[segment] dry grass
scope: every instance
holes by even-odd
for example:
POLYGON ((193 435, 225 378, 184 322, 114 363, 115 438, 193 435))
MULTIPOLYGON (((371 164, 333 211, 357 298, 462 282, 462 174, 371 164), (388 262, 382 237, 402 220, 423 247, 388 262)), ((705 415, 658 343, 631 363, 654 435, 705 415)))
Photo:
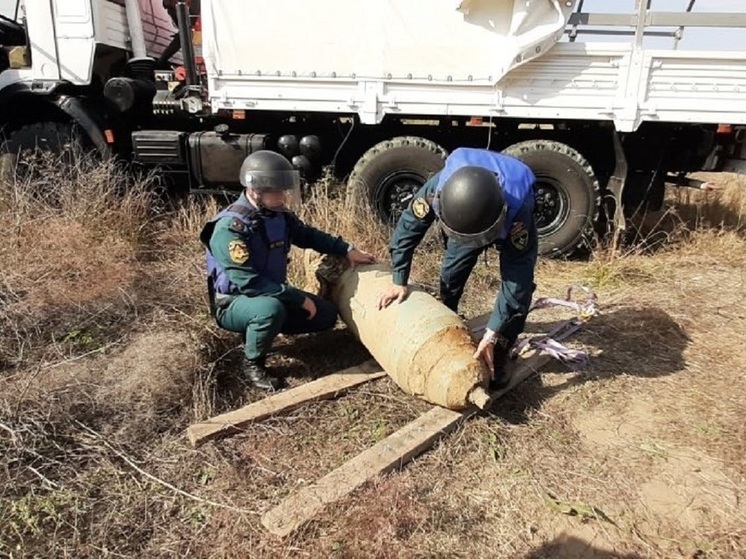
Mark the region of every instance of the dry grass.
MULTIPOLYGON (((234 335, 219 331, 207 316, 198 231, 217 206, 212 200, 187 201, 172 209, 157 201, 147 180, 132 184, 111 166, 81 162, 73 173, 44 183, 4 182, 0 199, 2 221, 12 225, 0 254, 2 277, 0 408, 0 555, 18 557, 475 557, 538 558, 746 557, 746 514, 740 505, 746 485, 746 433, 743 426, 746 360, 741 351, 746 322, 744 211, 746 180, 724 175, 726 191, 715 193, 670 192, 668 210, 634 219, 634 232, 621 254, 599 251, 587 262, 541 261, 537 271, 538 295, 558 295, 573 281, 594 287, 603 311, 574 341, 594 354, 589 370, 574 373, 556 362, 402 470, 369 483, 282 542, 266 534, 258 518, 297 487, 306 485, 421 414, 428 406, 401 393, 389 380, 379 380, 335 400, 310 405, 245 429, 240 435, 192 451, 182 436, 188 423, 262 397, 240 385, 235 372, 241 352, 234 335), (549 505, 548 496, 595 507, 591 517, 565 515, 549 505)), ((320 335, 280 340, 270 362, 293 384, 366 360, 367 353, 342 326, 320 335)), ((389 235, 373 218, 329 194, 334 185, 323 180, 302 210, 305 220, 349 239, 385 259, 389 235)), ((490 310, 497 287, 497 254, 489 254, 470 280, 462 310, 468 317, 490 310)), ((416 254, 415 279, 435 289, 442 252, 434 235, 416 254)), ((528 331, 543 332, 565 314, 541 310, 531 317, 528 331)), ((303 279, 302 257, 293 254, 293 278, 303 279)))
POLYGON ((133 183, 111 162, 101 163, 80 154, 74 167, 67 169, 54 160, 42 162, 22 179, 5 179, 0 186, 0 217, 7 226, 4 241, 0 249, 0 298, 3 304, 0 314, 0 362, 9 365, 23 362, 28 353, 38 349, 39 343, 57 342, 51 349, 64 356, 66 345, 94 347, 100 343, 99 331, 107 330, 127 316, 132 307, 133 287, 138 271, 138 253, 147 242, 156 197, 149 178, 133 183))

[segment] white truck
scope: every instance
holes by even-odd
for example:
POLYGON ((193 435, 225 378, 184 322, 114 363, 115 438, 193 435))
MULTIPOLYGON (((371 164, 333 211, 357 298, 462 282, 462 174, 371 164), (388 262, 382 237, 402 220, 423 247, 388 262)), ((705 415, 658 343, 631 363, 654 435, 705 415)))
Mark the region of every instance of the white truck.
POLYGON ((270 148, 285 155, 311 183, 327 165, 356 193, 364 196, 381 219, 393 221, 427 177, 441 166, 448 151, 462 145, 508 152, 526 161, 535 171, 541 254, 565 256, 588 244, 594 233, 613 223, 623 228, 625 211, 661 205, 665 181, 691 185, 685 174, 701 170, 746 171, 746 61, 741 51, 676 49, 688 27, 732 28, 746 35, 746 14, 693 12, 694 1, 676 12, 654 11, 649 0, 625 0, 630 9, 616 13, 586 12, 583 0, 287 0, 18 0, 0 20, 0 117, 6 154, 35 146, 58 147, 73 135, 91 146, 160 171, 194 193, 236 190, 239 163, 251 151, 270 148), (665 49, 650 43, 670 39, 665 49))

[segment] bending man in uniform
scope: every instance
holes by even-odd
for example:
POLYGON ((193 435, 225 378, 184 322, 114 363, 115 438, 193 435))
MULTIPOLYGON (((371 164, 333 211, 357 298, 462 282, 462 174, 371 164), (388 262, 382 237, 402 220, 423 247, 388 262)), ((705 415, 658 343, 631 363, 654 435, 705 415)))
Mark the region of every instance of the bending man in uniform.
POLYGON ((379 308, 385 308, 394 301, 401 302, 408 293, 407 286, 414 251, 432 223, 438 220, 447 240, 446 251, 440 274, 440 297, 444 304, 456 312, 466 283, 481 252, 491 245, 500 250, 500 266, 501 284, 487 328, 474 357, 481 358, 493 372, 490 388, 496 390, 505 387, 509 381, 504 369, 511 347, 524 328, 534 289, 534 269, 536 264, 538 243, 533 213, 534 202, 533 185, 535 178, 529 167, 513 157, 481 149, 458 148, 448 157, 442 170, 429 179, 415 195, 410 205, 401 216, 390 245, 393 271, 393 285, 379 297, 379 308))
POLYGON ((222 211, 203 228, 200 238, 206 249, 208 284, 213 315, 221 328, 244 334, 245 352, 243 371, 248 381, 260 389, 275 390, 280 387, 279 379, 269 374, 265 361, 274 339, 279 333, 292 334, 315 332, 333 328, 339 311, 329 302, 287 284, 288 254, 292 245, 326 254, 346 255, 352 265, 376 262, 372 255, 357 249, 351 244, 305 224, 287 208, 288 196, 299 195, 300 176, 285 157, 275 152, 263 150, 249 155, 243 162, 240 172, 240 182, 246 188, 238 200, 222 211))

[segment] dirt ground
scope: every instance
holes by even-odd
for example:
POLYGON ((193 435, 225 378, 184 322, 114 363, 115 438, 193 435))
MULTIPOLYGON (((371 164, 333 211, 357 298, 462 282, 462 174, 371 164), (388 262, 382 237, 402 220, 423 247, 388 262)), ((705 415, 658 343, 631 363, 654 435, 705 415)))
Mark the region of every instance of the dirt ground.
MULTIPOLYGON (((60 291, 76 265, 76 250, 67 251, 54 276, 24 283, 6 264, 19 256, 6 246, 3 256, 4 353, 0 384, 0 555, 11 557, 347 557, 352 558, 451 557, 604 559, 746 557, 746 427, 746 359, 742 350, 746 327, 746 180, 728 175, 712 175, 726 190, 714 193, 670 192, 667 209, 634 221, 629 246, 622 255, 601 252, 581 261, 540 261, 537 272, 537 295, 559 296, 574 282, 595 290, 601 312, 571 342, 592 354, 589 367, 575 372, 555 361, 400 470, 378 478, 330 507, 285 540, 271 536, 262 526, 259 517, 295 490, 311 483, 428 410, 430 406, 404 394, 388 378, 371 382, 333 400, 315 403, 246 428, 237 435, 192 450, 184 434, 190 423, 259 400, 263 394, 242 386, 237 372, 242 350, 235 335, 218 330, 205 311, 196 230, 211 208, 193 207, 157 219, 150 239, 111 237, 124 228, 122 215, 105 217, 91 238, 107 240, 108 254, 80 245, 100 256, 106 282, 93 282, 89 289, 35 307, 22 295, 56 281, 60 291)), ((370 357, 340 323, 332 332, 279 340, 269 362, 292 386, 362 362, 370 357)), ((488 311, 494 302, 496 254, 477 265, 461 310, 468 318, 488 311)), ((435 285, 439 254, 419 254, 415 277, 426 285, 435 285)), ((566 313, 537 310, 529 320, 528 333, 544 333, 566 313)), ((50 213, 49 226, 84 243, 89 237, 50 213)), ((387 251, 382 232, 364 233, 380 257, 387 251)), ((26 233, 18 229, 15 248, 22 252, 26 233)), ((333 217, 315 215, 322 225, 338 226, 333 217)), ((49 261, 62 249, 40 249, 49 261)))

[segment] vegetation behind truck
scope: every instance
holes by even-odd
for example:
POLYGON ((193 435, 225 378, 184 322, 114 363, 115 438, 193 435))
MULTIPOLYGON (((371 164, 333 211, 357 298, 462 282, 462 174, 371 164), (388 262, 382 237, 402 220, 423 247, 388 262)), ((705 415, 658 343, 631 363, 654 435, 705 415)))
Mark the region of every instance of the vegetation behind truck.
POLYGON ((156 169, 195 192, 238 190, 238 170, 245 155, 262 148, 283 153, 311 184, 327 165, 385 221, 393 221, 430 174, 440 169, 448 152, 462 145, 503 151, 526 161, 536 172, 536 209, 542 254, 564 256, 588 245, 601 224, 612 221, 623 228, 625 215, 641 206, 660 207, 666 180, 687 186, 686 173, 702 170, 746 171, 746 63, 737 52, 676 50, 685 26, 746 28, 746 15, 691 12, 656 12, 639 0, 629 13, 587 13, 577 1, 465 0, 329 0, 321 4, 295 0, 190 0, 53 0, 42 2, 20 1, 0 21, 0 116, 6 154, 37 146, 58 149, 74 137, 92 147, 156 169), (614 41, 578 42, 585 32, 616 37, 614 41), (647 43, 668 36, 674 47, 653 49, 647 43))

